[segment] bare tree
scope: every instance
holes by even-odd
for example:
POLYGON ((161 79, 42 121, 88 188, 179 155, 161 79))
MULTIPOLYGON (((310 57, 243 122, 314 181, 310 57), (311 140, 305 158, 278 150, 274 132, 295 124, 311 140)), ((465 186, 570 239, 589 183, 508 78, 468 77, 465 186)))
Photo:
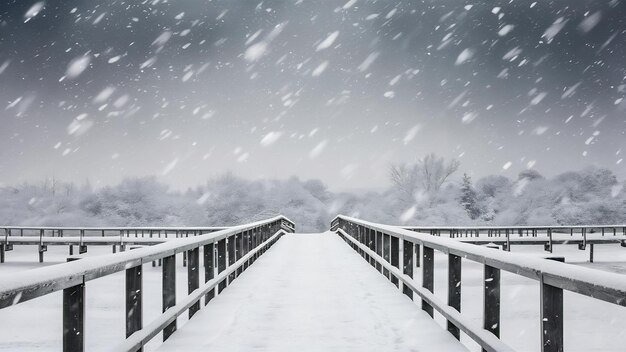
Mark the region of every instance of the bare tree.
POLYGON ((434 153, 430 153, 418 161, 418 168, 421 173, 421 180, 423 188, 428 192, 436 193, 451 175, 458 170, 460 163, 457 159, 451 159, 450 161, 446 162, 443 157, 437 157, 434 153))
POLYGON ((412 201, 417 191, 421 189, 429 194, 437 193, 449 177, 458 170, 460 163, 456 158, 446 162, 444 158, 435 156, 437 155, 431 153, 422 158, 415 164, 395 164, 390 166, 390 177, 392 184, 406 196, 408 201, 412 201))

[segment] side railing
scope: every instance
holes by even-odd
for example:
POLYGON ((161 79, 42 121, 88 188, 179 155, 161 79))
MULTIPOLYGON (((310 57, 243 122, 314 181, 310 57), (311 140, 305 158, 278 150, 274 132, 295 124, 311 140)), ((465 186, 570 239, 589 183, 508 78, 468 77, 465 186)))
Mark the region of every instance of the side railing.
POLYGON ((214 297, 222 291, 285 233, 293 232, 294 223, 281 215, 267 220, 233 227, 211 233, 114 254, 83 258, 79 260, 24 272, 3 278, 0 284, 0 310, 4 308, 58 291, 63 291, 63 351, 83 351, 85 334, 85 288, 86 282, 125 270, 125 302, 126 340, 114 349, 118 351, 140 351, 146 343, 163 330, 164 342, 176 329, 176 318, 188 310, 190 319, 200 308, 203 296, 205 305, 214 297), (142 310, 143 302, 142 277, 142 265, 157 260, 162 260, 162 301, 163 315, 144 326, 142 310), (176 256, 179 252, 187 255, 188 261, 188 295, 178 301, 176 295, 176 256), (200 248, 204 258, 204 284, 200 285, 200 248))
POLYGON ((541 345, 544 352, 563 352, 563 290, 574 292, 588 297, 626 307, 626 277, 619 274, 604 272, 545 259, 541 259, 470 244, 386 225, 372 223, 340 215, 331 222, 331 230, 335 231, 359 254, 412 299, 415 292, 421 299, 422 307, 432 318, 435 309, 447 320, 447 330, 458 339, 462 331, 481 346, 484 351, 513 351, 500 338, 500 274, 502 270, 538 281, 540 286, 540 307, 541 345), (484 264, 483 313, 483 325, 479 327, 461 313, 461 287, 462 258, 484 264), (434 253, 435 249, 448 256, 447 302, 443 302, 434 295, 434 253), (413 279, 413 269, 420 267, 421 256, 422 286, 417 285, 413 279), (402 251, 402 264, 399 256, 402 251))

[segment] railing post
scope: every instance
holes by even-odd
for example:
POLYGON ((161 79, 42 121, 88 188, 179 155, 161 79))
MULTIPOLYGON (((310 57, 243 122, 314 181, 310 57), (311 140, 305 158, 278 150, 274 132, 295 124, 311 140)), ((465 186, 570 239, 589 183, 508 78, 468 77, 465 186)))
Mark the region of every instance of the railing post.
MULTIPOLYGON (((413 278, 413 263, 414 247, 413 243, 409 242, 410 241, 403 240, 403 273, 409 277, 413 278)), ((403 284, 403 293, 408 296, 413 301, 413 291, 407 286, 403 284)))
MULTIPOLYGON (((176 279, 175 254, 164 258, 163 257, 162 268, 162 310, 164 313, 167 309, 176 305, 176 279)), ((163 341, 166 341, 172 333, 176 331, 176 320, 175 320, 163 330, 163 341)))
MULTIPOLYGON (((376 252, 378 256, 382 258, 383 256, 383 235, 381 232, 377 231, 375 232, 376 242, 376 252)), ((382 264, 381 264, 377 262, 376 267, 378 271, 382 273, 382 264)))
MULTIPOLYGON (((217 247, 217 258, 218 270, 218 274, 222 272, 226 269, 226 239, 218 240, 217 247)), ((225 278, 218 284, 218 294, 222 292, 226 287, 227 283, 225 278)))
POLYGON ((142 297, 143 293, 142 288, 142 266, 141 264, 125 270, 125 274, 126 278, 125 283, 125 301, 126 323, 126 336, 127 338, 135 332, 142 329, 142 297))
MULTIPOLYGON (((390 235, 386 234, 383 234, 383 256, 384 260, 388 263, 390 263, 390 251, 391 247, 390 242, 390 235)), ((383 274, 388 280, 390 275, 389 270, 384 267, 383 268, 383 274)))
MULTIPOLYGON (((390 263, 393 266, 399 269, 399 238, 394 236, 391 236, 390 240, 391 240, 390 263)), ((397 277, 394 275, 392 273, 390 278, 392 283, 396 285, 399 289, 399 281, 397 277)))
MULTIPOLYGON (((434 293, 434 250, 424 245, 423 248, 423 263, 422 270, 423 282, 422 287, 434 293)), ((422 310, 426 311, 432 318, 434 315, 433 307, 424 300, 422 300, 422 310)))
MULTIPOLYGON (((375 231, 371 229, 367 229, 368 237, 368 246, 374 253, 376 252, 375 239, 375 231)), ((376 267, 376 262, 374 258, 375 257, 370 256, 369 262, 375 269, 376 267)))
POLYGON ((0 243, 0 263, 4 263, 5 261, 5 248, 4 244, 0 243))
MULTIPOLYGON (((483 280, 484 284, 483 289, 483 328, 492 333, 497 337, 500 337, 500 269, 484 264, 484 273, 483 280)), ((499 249, 497 246, 488 246, 488 248, 499 249)), ((482 351, 487 352, 484 348, 482 351)))
MULTIPOLYGON (((543 274, 542 273, 540 281, 541 289, 540 288, 541 303, 541 317, 542 348, 542 352, 563 352, 563 290, 545 283, 543 274)), ((562 262, 564 261, 564 257, 559 257, 550 259, 562 262)))
MULTIPOLYGON (((190 294, 194 291, 199 288, 199 247, 197 247, 188 251, 188 294, 190 294)), ((191 319, 196 312, 200 309, 200 299, 189 308, 189 319, 191 319)))
MULTIPOLYGON (((84 341, 85 331, 84 327, 85 309, 85 283, 83 276, 83 280, 80 284, 67 288, 63 289, 63 352, 71 352, 84 351, 84 341)), ((67 262, 76 260, 76 258, 68 258, 67 262)))
MULTIPOLYGON (((235 235, 235 261, 239 260, 242 256, 243 249, 242 244, 243 243, 242 238, 242 233, 238 233, 240 234, 235 235)), ((241 265, 239 268, 237 268, 235 277, 237 277, 241 274, 242 270, 242 269, 241 265)))
POLYGON ((500 269, 498 269, 488 265, 484 265, 484 280, 483 303, 483 328, 498 337, 500 336, 500 269))
MULTIPOLYGON (((203 250, 204 258, 205 278, 205 282, 207 282, 214 278, 214 242, 209 244, 205 245, 203 250)), ((211 289, 205 296, 205 305, 209 303, 211 299, 215 298, 215 289, 211 289)))
MULTIPOLYGON (((233 236, 228 237, 227 245, 228 255, 228 266, 230 266, 235 263, 235 235, 231 235, 233 236)), ((228 277, 228 284, 230 285, 235 278, 235 274, 233 271, 228 277)))
MULTIPOLYGON (((461 284, 462 262, 461 257, 453 254, 448 254, 448 306, 449 306, 455 309, 459 312, 461 312, 461 284)), ((447 329, 455 338, 460 339, 460 329, 449 321, 447 323, 447 329)))

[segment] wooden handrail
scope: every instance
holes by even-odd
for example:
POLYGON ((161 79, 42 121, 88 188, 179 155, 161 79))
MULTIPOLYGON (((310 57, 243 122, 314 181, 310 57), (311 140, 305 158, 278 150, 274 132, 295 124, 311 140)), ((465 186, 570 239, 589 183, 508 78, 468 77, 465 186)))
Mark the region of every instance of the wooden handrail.
POLYGON ((484 330, 499 336, 500 270, 506 271, 539 281, 541 286, 541 299, 542 351, 563 351, 563 289, 617 305, 626 306, 626 277, 615 273, 605 272, 548 260, 497 250, 408 230, 394 226, 373 223, 340 215, 331 222, 331 229, 338 232, 345 240, 367 260, 385 275, 393 282, 399 280, 403 282, 403 292, 409 290, 418 294, 422 299, 422 308, 432 315, 433 307, 445 316, 449 323, 448 330, 458 338, 458 329, 464 331, 473 338, 486 350, 495 350, 479 335, 471 336, 477 333, 475 328, 468 326, 449 313, 450 308, 460 314, 460 296, 461 258, 484 264, 486 281, 484 293, 484 330), (434 270, 433 265, 433 249, 449 255, 448 276, 448 305, 432 299, 434 270), (412 280, 412 263, 406 264, 401 272, 398 263, 386 259, 397 257, 400 245, 411 253, 416 252, 418 257, 421 249, 424 260, 423 267, 423 288, 415 287, 412 280), (390 241, 386 238, 396 238, 396 241, 390 241))
MULTIPOLYGON (((255 260, 284 233, 293 232, 294 224, 284 216, 278 216, 270 219, 233 227, 203 235, 186 238, 115 254, 86 258, 12 275, 6 275, 0 278, 0 309, 24 302, 63 289, 63 351, 84 351, 84 286, 87 281, 122 271, 126 271, 126 321, 127 338, 142 330, 142 264, 161 259, 163 263, 163 316, 167 317, 167 324, 158 326, 163 332, 164 341, 176 330, 176 317, 189 308, 190 318, 200 307, 200 298, 205 297, 205 304, 215 296, 214 287, 218 285, 218 293, 222 290, 255 260), (190 295, 184 300, 182 305, 176 303, 175 267, 176 253, 186 253, 189 260, 188 269, 188 290, 190 295), (205 258, 205 284, 199 289, 199 250, 202 246, 205 258), (226 257, 230 255, 229 264, 226 263, 226 257), (226 280, 223 274, 228 273, 226 280)), ((142 332, 135 336, 142 336, 141 345, 160 331, 142 332)))

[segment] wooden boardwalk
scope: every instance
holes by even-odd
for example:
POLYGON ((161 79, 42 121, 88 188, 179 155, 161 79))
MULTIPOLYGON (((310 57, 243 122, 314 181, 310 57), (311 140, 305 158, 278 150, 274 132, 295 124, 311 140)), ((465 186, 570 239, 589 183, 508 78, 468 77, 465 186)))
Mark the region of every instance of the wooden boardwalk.
POLYGON ((395 286, 364 261, 334 233, 298 234, 285 236, 219 296, 212 300, 206 308, 200 311, 161 346, 160 351, 412 351, 467 351, 459 342, 407 297, 400 294, 395 286))

